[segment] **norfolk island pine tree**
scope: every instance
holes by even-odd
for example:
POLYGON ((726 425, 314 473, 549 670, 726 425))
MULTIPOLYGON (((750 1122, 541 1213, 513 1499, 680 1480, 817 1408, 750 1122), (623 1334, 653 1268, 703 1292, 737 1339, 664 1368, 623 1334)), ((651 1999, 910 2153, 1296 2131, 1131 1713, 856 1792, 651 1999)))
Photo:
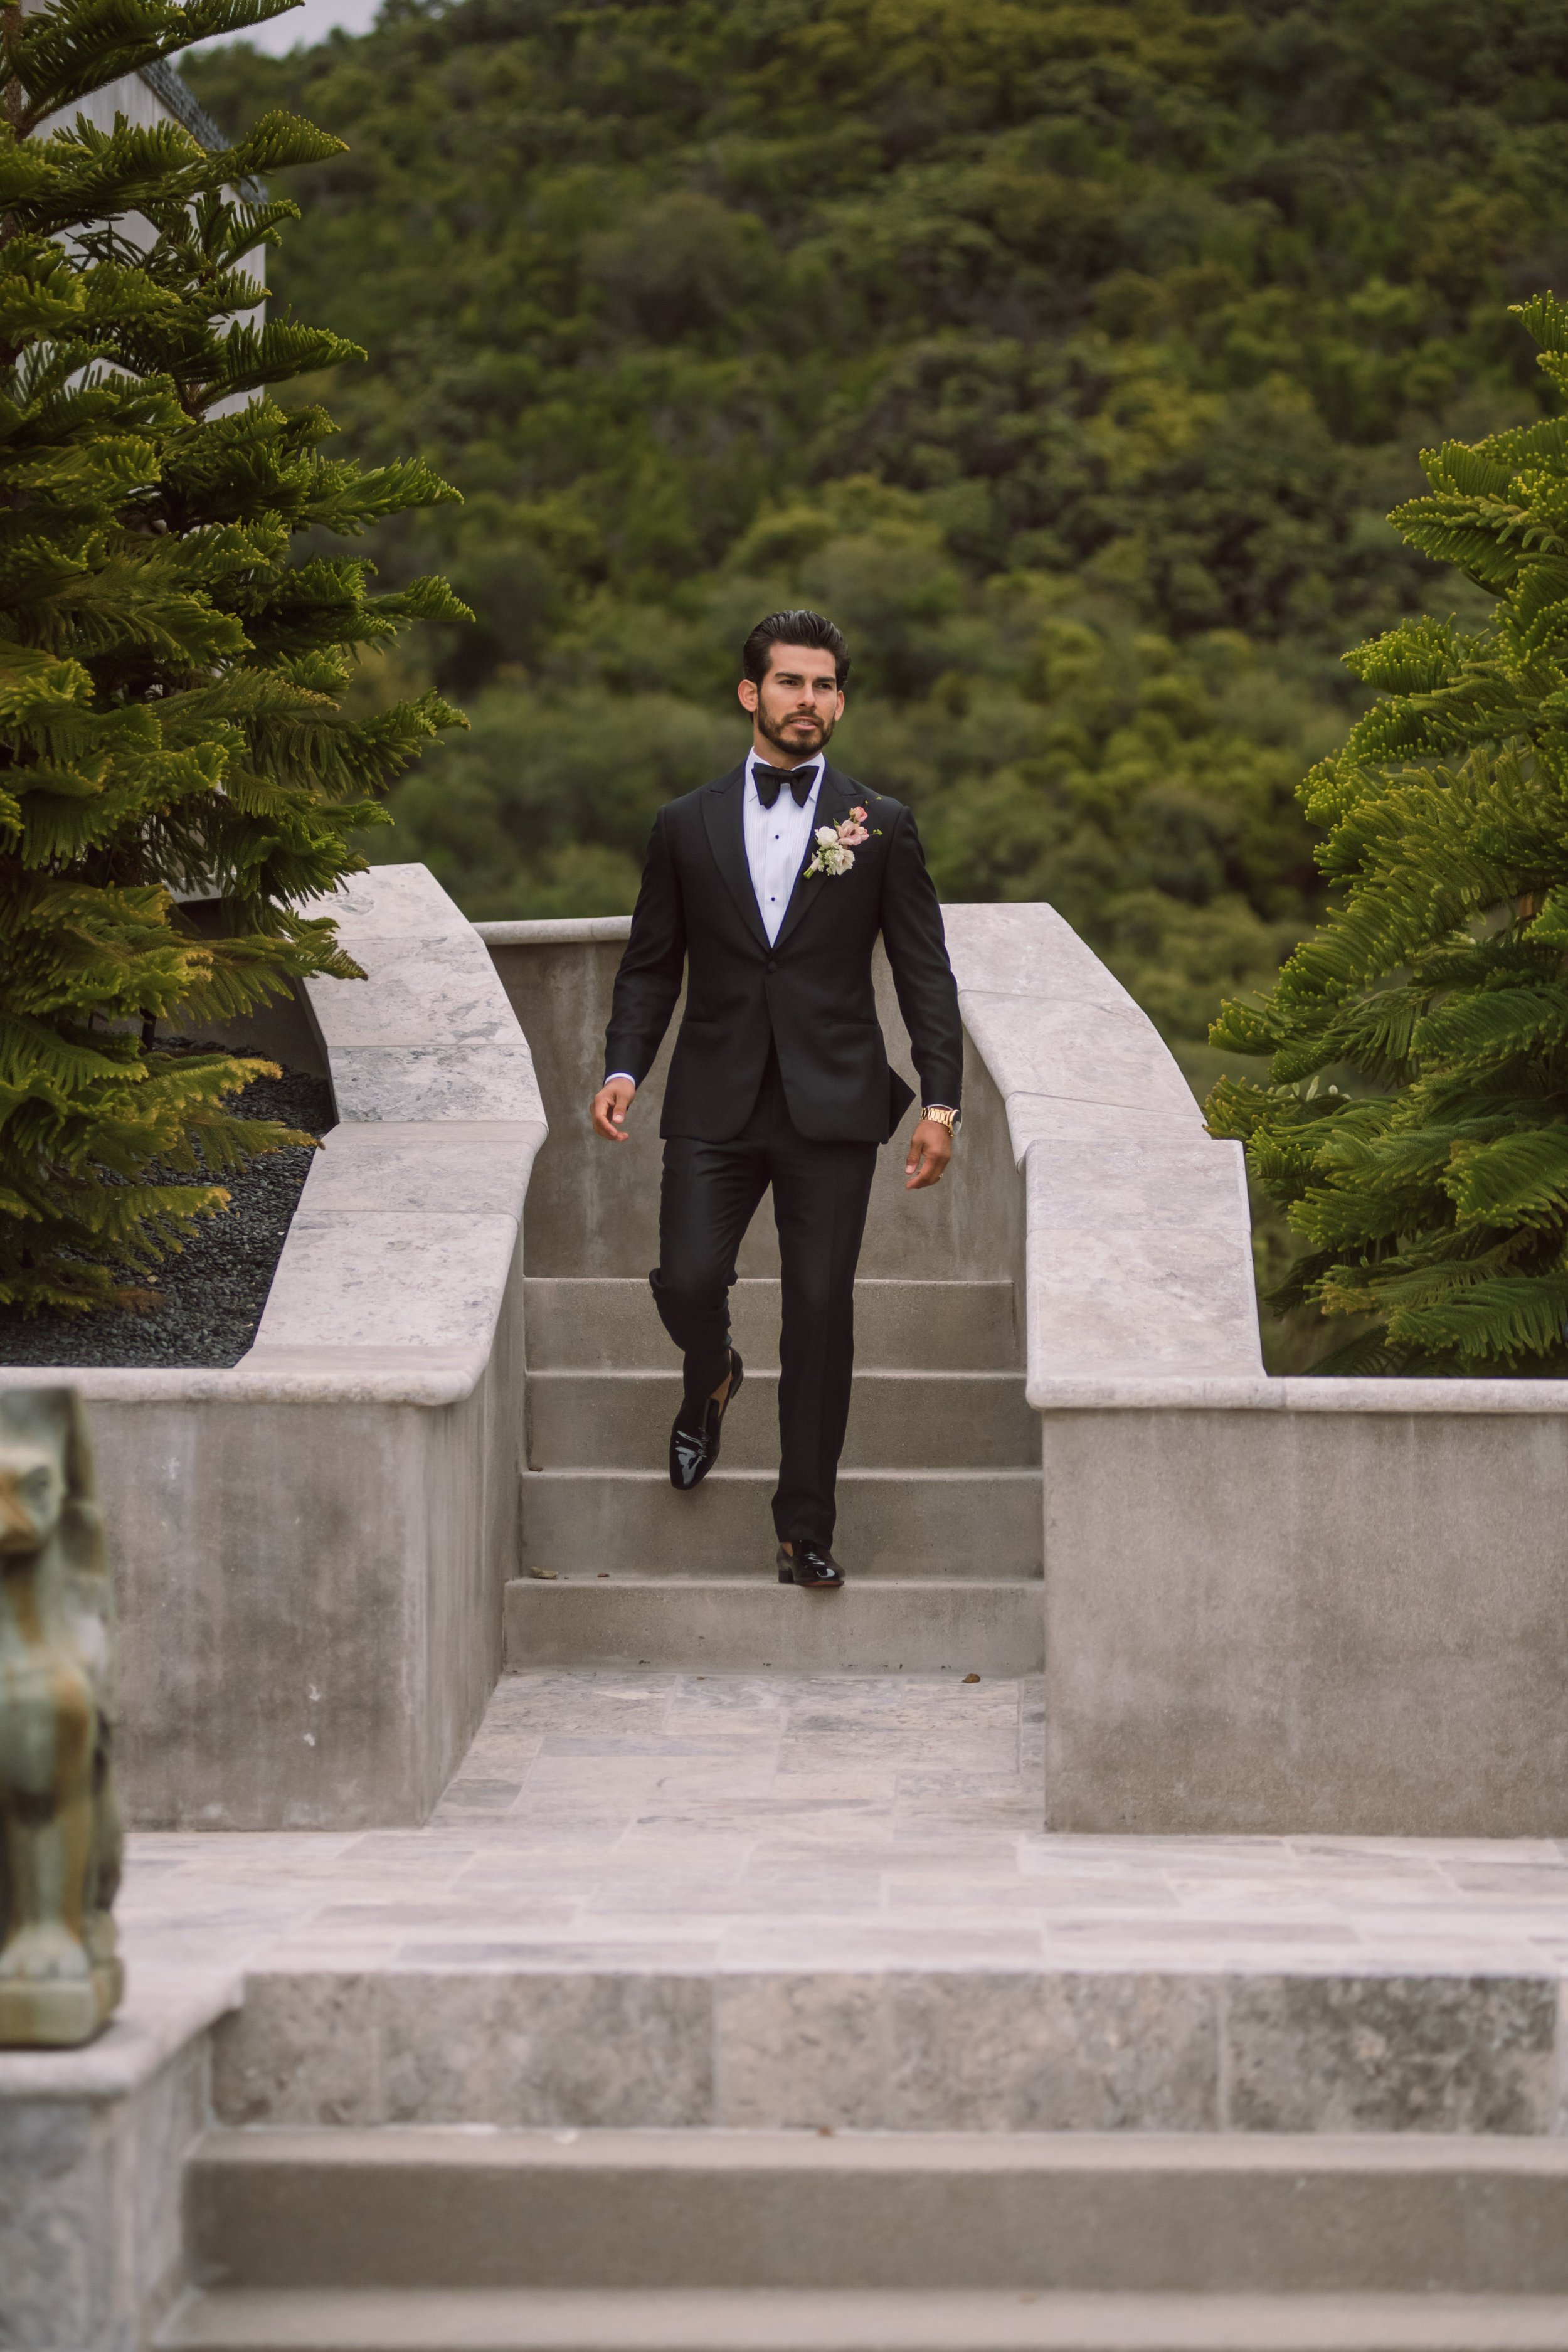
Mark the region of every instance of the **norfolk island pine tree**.
MULTIPOLYGON (((1554 416, 1468 445, 1453 442, 1422 455, 1431 492, 1395 509, 1391 520, 1422 551, 1458 568, 1498 600, 1487 625, 1475 632, 1428 617, 1409 620, 1345 657, 1381 698, 1300 787, 1309 817, 1327 832, 1318 860, 1342 897, 1323 926, 1294 952, 1262 1001, 1227 1003, 1210 1034, 1226 1050, 1272 1056, 1267 1086, 1223 1077, 1206 1105, 1211 1132, 1243 1139, 1252 1171, 1304 1245, 1269 1305, 1314 1307, 1350 1334, 1315 1370, 1444 1374, 1568 1373, 1568 421, 1554 416), (1322 1084, 1335 1068, 1355 1072, 1366 1092, 1322 1084)), ((1568 304, 1547 293, 1517 307, 1553 389, 1568 394, 1568 304)))
POLYGON ((223 1053, 159 1052, 154 1024, 178 1009, 192 1026, 233 1021, 315 974, 361 978, 328 919, 300 908, 364 865, 352 835, 386 818, 378 797, 430 735, 460 716, 435 693, 352 720, 337 704, 361 647, 383 644, 413 620, 470 617, 438 578, 376 597, 363 559, 295 548, 307 531, 353 537, 380 518, 456 496, 418 459, 365 469, 322 454, 333 425, 321 407, 284 407, 266 388, 363 355, 338 336, 281 319, 255 322, 263 290, 244 265, 299 209, 261 188, 261 176, 338 152, 342 144, 296 117, 272 112, 226 152, 209 152, 174 121, 102 131, 69 110, 93 90, 201 39, 278 16, 291 0, 52 0, 0 15, 0 1304, 79 1310, 144 1297, 149 1268, 229 1196, 208 1179, 295 1137, 281 1126, 236 1117, 226 1100, 271 1065, 223 1053), (198 933, 180 898, 218 901, 218 935, 198 933))

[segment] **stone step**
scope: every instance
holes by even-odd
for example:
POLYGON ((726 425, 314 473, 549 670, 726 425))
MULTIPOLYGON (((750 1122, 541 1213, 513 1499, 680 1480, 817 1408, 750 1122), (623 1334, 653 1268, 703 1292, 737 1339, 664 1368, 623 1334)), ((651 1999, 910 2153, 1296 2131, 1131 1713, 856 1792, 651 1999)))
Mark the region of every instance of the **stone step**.
MULTIPOLYGON (((865 1280, 855 1285, 857 1367, 860 1370, 1019 1370, 1023 1362, 1022 1340, 1016 1316, 1014 1286, 1006 1281, 865 1280)), ((530 1277, 524 1286, 527 1360, 532 1370, 671 1370, 673 1350, 654 1307, 646 1279, 530 1277)), ((731 1291, 732 1328, 749 1371, 776 1368, 781 1288, 776 1279, 738 1280, 731 1291)))
MULTIPOLYGON (((732 1469, 721 1465, 693 1494, 676 1494, 663 1470, 567 1469, 524 1472, 521 1481, 521 1561, 525 1569, 549 1568, 574 1577, 731 1577, 766 1580, 773 1577, 775 1545, 769 1505, 776 1480, 775 1471, 732 1469)), ((1043 1489, 1039 1470, 849 1470, 839 1475, 835 1553, 851 1576, 990 1582, 1043 1573, 1043 1489)))
POLYGON ((910 2294, 696 2290, 630 2293, 456 2290, 319 2290, 201 2292, 178 2311, 158 2340, 170 2352, 1563 2352, 1568 2346, 1568 2297, 1385 2295, 1079 2295, 988 2291, 910 2294))
POLYGON ((1044 1661, 1044 1598, 1039 1580, 952 1582, 882 1578, 849 1581, 840 1593, 814 1594, 778 1585, 763 1559, 750 1578, 633 1579, 513 1580, 504 1588, 505 1657, 510 1672, 550 1668, 618 1672, 644 1668, 683 1673, 952 1673, 1008 1677, 1042 1671, 1044 1661))
POLYGON ((614 2292, 629 2297, 700 2290, 930 2294, 1568 2296, 1568 2144, 1552 2139, 1110 2134, 500 2133, 414 2129, 213 2132, 194 2153, 185 2196, 190 2275, 230 2289, 614 2292))
MULTIPOLYGON (((846 1468, 930 1468, 1039 1467, 1040 1440, 1038 1419, 1026 1402, 1022 1373, 868 1370, 857 1373, 843 1463, 846 1468)), ((678 1367, 672 1360, 658 1370, 549 1370, 528 1375, 529 1463, 535 1468, 602 1467, 665 1470, 669 1428, 681 1397, 678 1367)), ((774 1469, 779 1451, 777 1372, 747 1364, 742 1390, 724 1423, 722 1460, 729 1468, 774 1469)))

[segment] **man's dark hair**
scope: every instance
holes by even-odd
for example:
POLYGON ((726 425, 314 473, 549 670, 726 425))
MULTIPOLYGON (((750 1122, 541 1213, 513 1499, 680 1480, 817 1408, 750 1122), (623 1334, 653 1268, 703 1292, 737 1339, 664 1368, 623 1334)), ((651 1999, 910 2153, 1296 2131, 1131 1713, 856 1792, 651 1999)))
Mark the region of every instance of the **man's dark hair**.
POLYGON ((746 637, 742 655, 743 675, 759 687, 767 674, 773 646, 776 644, 795 645, 828 650, 834 657, 837 685, 841 691, 846 688, 851 662, 842 634, 833 623, 815 611, 802 608, 775 612, 759 622, 746 637))

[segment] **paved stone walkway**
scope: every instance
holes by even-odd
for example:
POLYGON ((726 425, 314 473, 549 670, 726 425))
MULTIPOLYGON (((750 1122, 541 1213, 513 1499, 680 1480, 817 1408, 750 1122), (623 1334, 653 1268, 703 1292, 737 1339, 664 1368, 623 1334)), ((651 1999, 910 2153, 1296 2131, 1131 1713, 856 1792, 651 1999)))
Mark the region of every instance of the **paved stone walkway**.
POLYGON ((121 1915, 134 1992, 168 1994, 264 1962, 285 1969, 961 1969, 1568 1975, 1568 1842, 1083 1837, 1039 1832, 1039 1687, 1030 1683, 555 1674, 504 1678, 463 1769, 426 1829, 345 1834, 143 1834, 133 1837, 121 1915))

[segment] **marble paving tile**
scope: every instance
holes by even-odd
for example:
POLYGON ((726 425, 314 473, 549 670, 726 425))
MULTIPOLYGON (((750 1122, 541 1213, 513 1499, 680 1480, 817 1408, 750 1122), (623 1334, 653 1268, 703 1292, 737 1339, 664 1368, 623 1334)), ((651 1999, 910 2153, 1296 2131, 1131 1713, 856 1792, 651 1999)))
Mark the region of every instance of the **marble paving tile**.
MULTIPOLYGON (((1361 1932, 1384 1943, 1419 1942, 1431 1946, 1454 1945, 1475 1937, 1479 1924, 1474 1914, 1451 1904, 1439 1911, 1383 1910, 1374 1906, 1358 1906, 1354 1916, 1361 1932)), ((1568 1923, 1560 1911, 1537 1908, 1519 1911, 1500 1907, 1488 1910, 1484 1924, 1489 1944, 1568 1934, 1568 1923)))
POLYGON ((514 1803, 523 1786, 521 1777, 516 1780, 454 1782, 446 1790, 433 1818, 437 1825, 455 1823, 462 1815, 506 1811, 514 1803))
POLYGON ((574 1848, 561 1844, 544 1846, 521 1867, 517 1845, 488 1849, 477 1857, 458 1885, 458 1900, 472 1890, 521 1887, 561 1891, 612 1880, 631 1889, 679 1874, 696 1884, 735 1884, 746 1867, 752 1852, 748 1843, 736 1841, 668 1842, 651 1838, 644 1846, 626 1842, 610 1850, 588 1844, 574 1848))
POLYGON ((926 1909, 942 1906, 960 1906, 980 1903, 984 1907, 1029 1913, 1048 1925, 1062 1911, 1095 1919, 1116 1918, 1132 1911, 1163 1918, 1180 1908, 1173 1895, 1158 1885, 1121 1886, 1101 1882, 1010 1882, 965 1878, 963 1874, 913 1876, 893 1870, 884 1874, 882 1882, 889 1906, 926 1909))
POLYGON ((735 1722, 774 1729, 781 1727, 788 1714, 788 1697, 764 1684, 746 1684, 738 1691, 728 1690, 723 1683, 715 1683, 710 1689, 689 1688, 672 1699, 665 1719, 671 1732, 707 1728, 716 1720, 735 1722))
POLYGON ((775 1801, 853 1802, 891 1807, 898 1791, 900 1775, 897 1769, 854 1767, 847 1769, 826 1768, 776 1771, 770 1793, 775 1801))
POLYGON ((628 2126, 670 2129, 706 2126, 712 2113, 712 2011, 710 1985, 704 1978, 621 1973, 487 1974, 466 1978, 442 1975, 438 2023, 433 2031, 429 1979, 415 1972, 383 1981, 380 2016, 384 2114, 389 2123, 460 2122, 549 2127, 608 2128, 628 2126))
POLYGON ((801 1881, 732 1884, 668 1892, 653 1885, 636 1889, 618 1885, 601 1886, 587 1900, 581 1912, 584 1922, 605 1911, 623 1917, 639 1915, 697 1918, 751 1917, 763 1913, 786 1919, 809 1917, 837 1921, 869 1913, 879 1915, 883 1908, 880 1891, 872 1881, 857 1887, 841 1879, 801 1881))
POLYGON ((374 1976, 352 1972, 282 1974, 274 1969, 247 1982, 245 2006, 219 2022, 214 2036, 212 2097, 216 2119, 229 2125, 363 2126, 382 2121, 374 1976))
POLYGON ((1112 1917, 1054 1916, 1049 1923, 1052 1938, 1065 1944, 1112 1939, 1131 1956, 1142 1942, 1156 1940, 1169 1948, 1200 1950, 1205 1946, 1238 1942, 1302 1950, 1345 1946, 1357 1941, 1356 1926, 1344 1919, 1284 1919, 1240 1916, 1235 1912, 1199 1919, 1170 1911, 1142 1917, 1119 1914, 1112 1917))
POLYGON ((477 1930, 491 1921, 502 1930, 516 1925, 520 1918, 562 1920, 575 1917, 581 1903, 577 1893, 544 1895, 535 1886, 507 1888, 507 1899, 489 1902, 468 1895, 458 1904, 444 1895, 392 1902, 344 1902, 326 1906, 315 1914, 310 1925, 314 1933, 325 1937, 337 1929, 363 1936, 385 1930, 404 1937, 412 1931, 460 1919, 465 1930, 477 1930))
MULTIPOLYGON (((877 1822, 843 1822, 831 1846, 836 1866, 854 1865, 911 1874, 950 1872, 963 1881, 975 1884, 992 1876, 1012 1881, 1017 1877, 1008 1840, 977 1836, 973 1840, 936 1842, 924 1835, 898 1836, 890 1823, 886 1835, 877 1835, 877 1822)), ((823 1842, 792 1825, 790 1833, 759 1841, 759 1849, 776 1861, 807 1859, 823 1842)))
POLYGON ((637 1798, 656 1797, 662 1791, 687 1794, 698 1800, 710 1796, 730 1807, 747 1796, 766 1797, 774 1772, 772 1758, 738 1757, 720 1759, 706 1756, 605 1754, 592 1758, 543 1755, 531 1769, 525 1784, 531 1801, 552 1791, 603 1801, 614 1793, 637 1798))
POLYGON ((1451 1937, 1400 1941, 1363 1935, 1354 1967, 1364 1975, 1525 1976, 1563 1977, 1564 1956, 1553 1958, 1543 1944, 1527 1939, 1451 1937))
POLYGON ((1407 1970, 1394 1962, 1379 1972, 1366 1945, 1352 1937, 1335 1946, 1282 1949, 1278 1943, 1233 1938, 1198 1946, 1146 1939, 1131 1949, 1113 1940, 1087 1937, 1063 1940, 1047 1927, 1041 1938, 1043 1963, 1048 1970, 1117 1976, 1138 1970, 1175 1977, 1212 1979, 1253 1974, 1278 1973, 1283 1966, 1302 1979, 1340 1977, 1351 1970, 1361 1976, 1407 1974, 1407 1970))
POLYGON ((1551 2128, 1553 2096, 1557 1990, 1542 1979, 1411 1978, 1311 1982, 1299 1979, 1250 1979, 1229 1985, 1226 2012, 1230 2119, 1240 2129, 1535 2133, 1551 2128))
POLYGON ((715 1990, 715 2123, 732 2129, 875 2128, 885 2121, 887 2107, 886 1981, 877 1974, 827 1974, 727 1976, 715 1990))
POLYGON ((623 1930, 595 1937, 584 1932, 515 1936, 509 1940, 411 1941, 389 1956, 389 1966, 433 1974, 490 1972, 504 1977, 519 1972, 602 1971, 637 1973, 677 1969, 706 1978, 714 1968, 719 1938, 705 1942, 689 1929, 679 1939, 668 1935, 640 1938, 623 1930))
POLYGON ((1152 1866, 1178 1860, 1209 1859, 1215 1867, 1227 1867, 1232 1860, 1267 1854, 1284 1858, 1289 1852, 1288 1840, 1271 1836, 1220 1836, 1199 1838, 1130 1833, 1123 1835, 1039 1832, 1028 1836, 1025 1842, 1030 1852, 1072 1853, 1086 1858, 1093 1854, 1152 1866))
POLYGON ((677 1737, 666 1730, 621 1733, 605 1730, 591 1733, 551 1731, 543 1736, 539 1753, 544 1758, 665 1757, 748 1759, 759 1754, 772 1759, 778 1745, 771 1734, 708 1734, 677 1737))
POLYGON ((1363 1855, 1374 1864, 1384 1857, 1426 1859, 1439 1864, 1469 1859, 1483 1863, 1550 1862, 1563 1852, 1566 1842, 1538 1839, 1398 1838, 1337 1837, 1321 1835, 1295 1837, 1283 1841, 1291 1851, 1305 1856, 1333 1853, 1363 1855))
POLYGON ((1195 1879, 1182 1870, 1164 1873, 1165 1881, 1194 1917, 1243 1902, 1274 1916, 1347 1908, 1415 1921, 1457 1909, 1456 1889, 1439 1877, 1342 1880, 1331 1872, 1302 1874, 1293 1879, 1237 1881, 1216 1876, 1195 1879))
POLYGON ((355 1869, 381 1861, 398 1865, 416 1859, 426 1867, 446 1860, 459 1861, 471 1854, 475 1845, 472 1834, 445 1835, 435 1830, 383 1829, 364 1832, 345 1851, 342 1859, 355 1869))
POLYGON ((1556 1909, 1568 1906, 1568 1864, 1458 1861, 1443 1864, 1443 1875, 1448 1883, 1467 1894, 1480 1894, 1500 1896, 1510 1904, 1535 1903, 1556 1909))
POLYGON ((765 1923, 733 1922, 723 1938, 720 1956, 724 1968, 803 1970, 826 1967, 899 1969, 1039 1969, 1044 1958, 1041 1938, 1010 1918, 998 1922, 973 1921, 968 1928, 910 1927, 888 1919, 830 1922, 797 1921, 786 1918, 765 1923))
POLYGON ((1186 1977, 944 1976, 935 1971, 896 1978, 890 1985, 889 2124, 895 2128, 941 2127, 992 2131, 1145 2128, 1212 2131, 1219 2120, 1220 2049, 1217 1988, 1186 1977))
MULTIPOLYGON (((346 1973, 375 1977, 395 1963, 399 1945, 394 1937, 363 1941, 344 1940, 341 1932, 319 1938, 307 1934, 288 1938, 266 1953, 262 1971, 340 1977, 346 1973)), ((320 2027, 324 2034, 331 2030, 331 2020, 323 2017, 320 2027)))
POLYGON ((727 1796, 706 1799, 700 1794, 663 1790, 639 1808, 633 1828, 637 1833, 650 1832, 668 1837, 685 1832, 710 1830, 719 1835, 731 1835, 748 1826, 758 1843, 774 1850, 780 1838, 805 1846, 863 1840, 868 1824, 875 1823, 880 1809, 868 1801, 778 1798, 771 1789, 750 1804, 739 1805, 727 1796))
POLYGON ((526 1784, 519 1797, 505 1812, 486 1816, 465 1859, 471 1861, 480 1852, 524 1851, 532 1843, 612 1847, 626 1836, 634 1818, 632 1803, 625 1794, 606 1795, 606 1801, 591 1805, 574 1793, 544 1788, 535 1790, 526 1784))

